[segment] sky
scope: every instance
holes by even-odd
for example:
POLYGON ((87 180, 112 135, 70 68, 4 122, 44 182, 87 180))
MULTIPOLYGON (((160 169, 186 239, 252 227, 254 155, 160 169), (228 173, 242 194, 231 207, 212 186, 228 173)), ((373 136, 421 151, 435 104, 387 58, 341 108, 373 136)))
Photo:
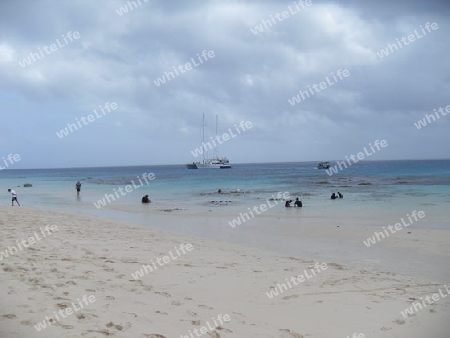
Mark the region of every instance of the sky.
POLYGON ((10 169, 176 164, 189 163, 200 159, 191 153, 202 144, 202 117, 204 113, 206 137, 215 136, 215 119, 217 114, 219 136, 226 132, 230 137, 216 148, 219 155, 228 157, 231 163, 284 162, 339 160, 362 151, 377 140, 385 140, 388 145, 366 156, 366 160, 421 159, 450 158, 450 114, 444 110, 450 103, 450 1, 326 1, 243 1, 221 0, 200 1, 112 0, 34 0, 0 1, 0 165, 4 166, 9 154, 20 156, 20 160, 7 162, 10 169), (237 135, 236 128, 243 120, 253 126, 237 135), (74 124, 65 134, 60 131, 74 124), (436 115, 425 120, 425 114, 436 115))

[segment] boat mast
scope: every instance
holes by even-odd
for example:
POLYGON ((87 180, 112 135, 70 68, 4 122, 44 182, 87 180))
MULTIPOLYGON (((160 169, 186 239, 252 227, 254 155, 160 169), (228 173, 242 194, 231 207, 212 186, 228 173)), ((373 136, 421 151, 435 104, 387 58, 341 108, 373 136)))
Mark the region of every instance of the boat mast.
MULTIPOLYGON (((216 131, 215 129, 216 138, 217 140, 218 132, 218 114, 216 114, 216 127, 215 125, 216 129, 215 127, 216 131)), ((215 149, 215 155, 216 159, 220 158, 218 156, 218 146, 216 146, 215 149)))
POLYGON ((202 154, 203 159, 203 163, 205 163, 205 153, 206 149, 205 144, 204 125, 205 124, 204 119, 204 114, 203 112, 202 119, 202 145, 204 148, 202 154))

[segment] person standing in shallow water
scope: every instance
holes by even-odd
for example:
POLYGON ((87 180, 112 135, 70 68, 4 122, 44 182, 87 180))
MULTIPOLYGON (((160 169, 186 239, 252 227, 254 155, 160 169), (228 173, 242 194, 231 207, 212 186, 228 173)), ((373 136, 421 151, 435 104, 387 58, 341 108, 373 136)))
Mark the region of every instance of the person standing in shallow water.
POLYGON ((77 192, 77 197, 81 196, 80 195, 81 188, 81 184, 80 181, 77 181, 76 185, 75 185, 77 192))
POLYGON ((8 189, 8 192, 10 192, 12 196, 12 206, 14 206, 14 200, 18 205, 19 207, 20 205, 17 199, 17 195, 15 191, 16 190, 8 189))

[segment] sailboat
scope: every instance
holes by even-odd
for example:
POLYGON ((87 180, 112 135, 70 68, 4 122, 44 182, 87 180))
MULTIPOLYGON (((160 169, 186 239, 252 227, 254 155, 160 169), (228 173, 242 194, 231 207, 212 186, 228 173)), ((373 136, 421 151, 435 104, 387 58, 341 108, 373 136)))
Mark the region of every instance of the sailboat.
MULTIPOLYGON (((215 155, 211 158, 205 157, 206 148, 205 146, 204 119, 204 115, 203 113, 202 128, 202 143, 201 147, 204 148, 202 153, 203 157, 202 162, 194 162, 191 164, 187 164, 187 169, 227 169, 231 168, 228 158, 224 157, 218 157, 217 145, 214 150, 215 155)), ((218 117, 216 114, 216 136, 218 135, 217 132, 218 121, 218 117)))

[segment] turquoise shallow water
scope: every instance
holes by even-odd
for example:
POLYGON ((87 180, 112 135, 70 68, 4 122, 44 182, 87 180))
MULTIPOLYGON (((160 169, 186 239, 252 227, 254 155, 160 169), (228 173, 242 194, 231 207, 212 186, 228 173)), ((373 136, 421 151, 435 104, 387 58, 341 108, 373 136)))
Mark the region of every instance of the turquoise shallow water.
MULTIPOLYGON (((314 162, 250 164, 238 164, 227 170, 187 170, 184 165, 60 169, 18 170, 0 170, 0 185, 4 190, 3 206, 10 204, 10 197, 6 190, 11 187, 17 191, 19 200, 23 205, 38 208, 74 212, 82 212, 104 216, 117 217, 119 211, 123 213, 120 218, 125 219, 132 214, 150 213, 156 210, 183 209, 172 212, 192 214, 207 213, 233 216, 261 204, 267 204, 266 200, 280 192, 289 192, 293 199, 298 196, 303 202, 302 217, 318 218, 349 217, 381 217, 392 218, 401 217, 414 210, 425 210, 431 221, 423 226, 442 228, 447 226, 446 220, 449 215, 448 206, 450 202, 450 160, 422 161, 384 161, 360 162, 329 176, 325 170, 317 170, 314 162), (99 210, 93 204, 109 194, 114 195, 116 191, 115 200, 99 210), (154 173, 155 179, 147 185, 140 186, 139 179, 145 173, 154 173), (133 181, 137 187, 123 196, 117 191, 133 181), (151 206, 141 206, 140 199, 145 194, 149 194, 153 202, 151 206), (78 179, 82 182, 82 196, 77 200, 74 185, 78 179), (345 195, 343 200, 330 200, 331 192, 341 191, 345 195), (32 183, 34 187, 24 188, 23 183, 32 183), (219 187, 224 193, 217 194, 219 187)), ((265 215, 288 217, 299 217, 291 210, 277 207, 266 210, 265 215)))

